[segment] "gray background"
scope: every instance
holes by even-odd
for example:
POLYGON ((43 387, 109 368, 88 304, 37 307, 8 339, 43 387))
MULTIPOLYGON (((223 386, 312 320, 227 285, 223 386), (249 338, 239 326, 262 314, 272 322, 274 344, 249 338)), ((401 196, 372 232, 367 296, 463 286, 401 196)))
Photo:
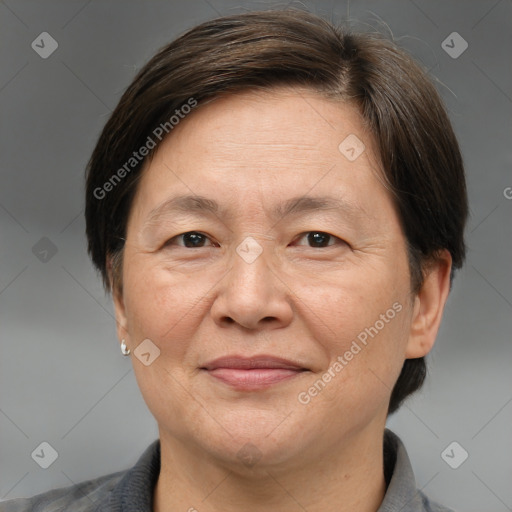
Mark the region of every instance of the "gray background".
MULTIPOLYGON (((285 7, 286 2, 170 1, 9 1, 0 2, 0 106, 1 112, 0 267, 0 498, 5 499, 32 494, 129 467, 157 435, 156 425, 138 391, 128 358, 121 357, 115 332, 112 307, 86 255, 83 212, 83 170, 103 123, 138 69, 160 47, 195 24, 217 16, 249 10, 285 7), (50 443, 60 455, 48 469, 39 468, 30 455, 43 440, 50 443), (48 59, 42 59, 30 46, 42 31, 49 32, 60 46, 48 59), (40 250, 52 248, 41 237, 49 238, 58 252, 44 256, 40 250)), ((419 486, 432 497, 456 509, 471 512, 500 512, 512 509, 512 421, 511 272, 511 193, 511 163, 512 75, 509 62, 512 51, 512 1, 340 1, 291 3, 335 20, 350 19, 354 27, 389 27, 399 44, 414 54, 437 79, 464 153, 472 214, 467 231, 468 261, 455 283, 436 346, 430 357, 430 377, 423 391, 389 420, 389 426, 401 436, 409 450, 419 486), (470 455, 458 469, 449 468, 440 453, 455 439, 470 455), (467 50, 455 60, 440 45, 455 30, 470 44, 467 50)))

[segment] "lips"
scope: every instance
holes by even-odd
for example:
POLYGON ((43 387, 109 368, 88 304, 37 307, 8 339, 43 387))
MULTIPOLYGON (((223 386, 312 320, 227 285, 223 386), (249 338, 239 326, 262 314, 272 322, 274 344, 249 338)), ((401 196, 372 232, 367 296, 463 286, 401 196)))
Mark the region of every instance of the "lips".
POLYGON ((216 359, 206 364, 202 368, 213 378, 239 390, 256 390, 266 388, 281 382, 295 378, 308 369, 293 361, 277 357, 264 355, 247 358, 238 356, 229 356, 216 359))

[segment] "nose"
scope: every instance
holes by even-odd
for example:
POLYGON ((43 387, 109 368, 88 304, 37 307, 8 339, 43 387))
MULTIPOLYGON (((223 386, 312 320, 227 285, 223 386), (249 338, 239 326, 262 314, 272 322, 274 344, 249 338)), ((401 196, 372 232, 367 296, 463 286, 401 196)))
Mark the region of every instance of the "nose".
POLYGON ((274 329, 287 326, 291 322, 293 315, 293 310, 291 300, 292 293, 284 279, 280 278, 278 269, 270 267, 270 249, 267 245, 255 260, 246 259, 235 252, 232 258, 233 264, 223 280, 219 283, 220 287, 211 308, 211 313, 215 322, 220 326, 236 324, 250 330, 263 329, 274 329))

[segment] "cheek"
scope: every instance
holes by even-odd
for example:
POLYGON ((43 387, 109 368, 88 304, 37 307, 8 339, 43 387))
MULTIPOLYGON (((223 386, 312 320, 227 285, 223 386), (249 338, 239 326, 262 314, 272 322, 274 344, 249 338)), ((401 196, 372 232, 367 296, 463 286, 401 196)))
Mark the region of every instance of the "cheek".
POLYGON ((342 357, 343 370, 339 388, 350 402, 347 406, 358 407, 358 402, 371 409, 371 403, 376 407, 383 403, 387 403, 391 394, 393 387, 400 373, 405 357, 405 348, 408 337, 408 327, 407 310, 405 305, 397 301, 387 307, 375 309, 374 314, 366 319, 365 324, 357 325, 357 333, 353 334, 350 340, 346 340, 342 357))
POLYGON ((207 283, 203 283, 192 275, 175 274, 147 262, 134 261, 132 265, 128 266, 125 275, 124 293, 129 334, 137 338, 134 342, 147 338, 151 339, 162 351, 176 353, 184 350, 187 339, 186 334, 190 335, 190 327, 196 322, 201 311, 200 301, 208 288, 207 283))
POLYGON ((149 366, 142 365, 138 361, 134 361, 134 371, 141 394, 148 408, 156 420, 159 426, 172 431, 172 435, 186 440, 197 431, 197 435, 201 436, 200 427, 197 423, 197 419, 204 413, 202 395, 188 385, 189 376, 184 374, 179 366, 174 368, 164 361, 164 353, 149 366))
POLYGON ((187 384, 192 376, 190 354, 193 350, 191 336, 204 314, 200 305, 200 301, 205 292, 193 276, 174 276, 151 265, 138 263, 131 266, 126 265, 124 293, 129 336, 135 348, 143 339, 149 339, 161 350, 158 356, 148 367, 141 363, 134 354, 133 365, 139 388, 149 409, 160 424, 165 425, 173 424, 177 434, 182 424, 175 421, 176 417, 193 416, 200 413, 197 402, 191 399, 191 395, 187 384))
POLYGON ((376 406, 389 396, 403 364, 408 337, 411 308, 407 278, 398 283, 395 274, 382 272, 357 278, 348 275, 339 276, 333 281, 321 283, 315 288, 308 288, 310 312, 306 307, 302 313, 312 320, 311 325, 315 325, 313 335, 322 346, 329 362, 318 376, 326 385, 320 383, 315 387, 321 389, 322 398, 318 402, 335 402, 341 407, 351 410, 369 407, 373 402, 376 406))
POLYGON ((295 295, 301 299, 296 303, 301 306, 301 314, 310 319, 312 325, 317 326, 318 332, 323 334, 317 341, 325 340, 332 349, 343 350, 346 344, 360 335, 360 339, 364 342, 365 337, 371 339, 376 330, 384 334, 391 331, 402 332, 402 324, 405 308, 404 301, 409 292, 406 278, 399 279, 396 273, 382 265, 373 272, 366 269, 362 272, 349 270, 332 273, 322 276, 317 274, 313 283, 311 277, 297 278, 292 286, 295 295))

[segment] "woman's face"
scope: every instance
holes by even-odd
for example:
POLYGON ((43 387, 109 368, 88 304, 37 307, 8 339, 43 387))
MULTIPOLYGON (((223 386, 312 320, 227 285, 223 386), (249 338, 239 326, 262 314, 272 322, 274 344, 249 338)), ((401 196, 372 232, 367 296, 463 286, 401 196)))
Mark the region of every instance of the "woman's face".
POLYGON ((142 394, 159 425, 161 440, 176 441, 226 463, 252 458, 269 464, 304 463, 365 429, 382 430, 393 385, 411 348, 411 320, 416 308, 410 292, 410 278, 404 235, 391 199, 380 178, 374 143, 353 106, 331 102, 311 91, 283 88, 265 92, 243 92, 200 106, 171 131, 145 169, 129 217, 124 257, 122 294, 115 297, 119 334, 131 349, 135 372, 142 394))

